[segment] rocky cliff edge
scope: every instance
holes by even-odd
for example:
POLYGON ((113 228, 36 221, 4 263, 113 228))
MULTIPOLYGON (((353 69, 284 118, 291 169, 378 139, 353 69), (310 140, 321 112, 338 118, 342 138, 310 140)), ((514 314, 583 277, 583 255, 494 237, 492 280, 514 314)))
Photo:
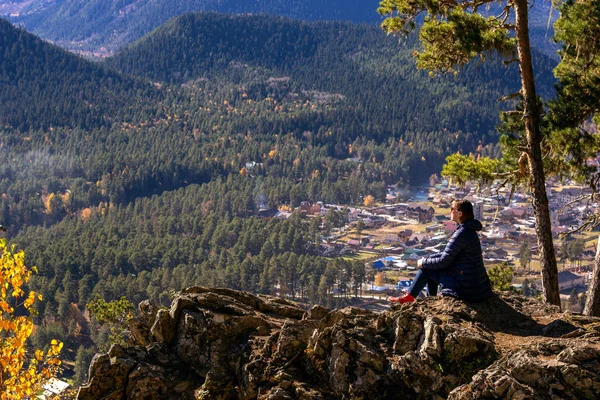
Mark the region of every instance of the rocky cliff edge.
POLYGON ((226 289, 191 287, 178 294, 169 309, 158 309, 147 302, 140 303, 138 316, 130 321, 131 346, 126 348, 114 344, 107 354, 96 354, 90 366, 89 382, 79 390, 78 399, 400 399, 597 399, 600 392, 600 319, 560 313, 558 309, 514 294, 500 294, 482 304, 469 304, 450 298, 432 297, 377 313, 357 308, 331 310, 318 306, 306 311, 294 303, 279 299, 226 289))

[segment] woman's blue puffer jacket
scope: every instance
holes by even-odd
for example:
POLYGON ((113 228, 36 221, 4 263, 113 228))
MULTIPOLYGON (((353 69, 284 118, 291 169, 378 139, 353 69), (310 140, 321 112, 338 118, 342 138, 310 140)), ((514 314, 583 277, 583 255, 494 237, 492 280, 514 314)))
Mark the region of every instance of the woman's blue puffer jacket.
POLYGON ((430 256, 423 260, 422 267, 426 270, 436 270, 441 273, 440 282, 442 295, 450 295, 466 301, 473 302, 482 301, 492 295, 492 291, 490 281, 484 266, 481 246, 477 232, 483 228, 481 222, 475 219, 470 219, 459 225, 443 251, 430 256))

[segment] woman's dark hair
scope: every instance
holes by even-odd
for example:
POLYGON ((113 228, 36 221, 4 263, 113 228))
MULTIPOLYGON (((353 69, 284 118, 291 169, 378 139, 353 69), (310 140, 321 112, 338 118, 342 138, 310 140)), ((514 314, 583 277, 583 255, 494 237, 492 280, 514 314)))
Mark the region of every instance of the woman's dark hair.
POLYGON ((452 207, 458 211, 462 212, 460 219, 461 224, 470 219, 474 218, 473 206, 471 202, 467 200, 454 200, 452 203, 452 207))

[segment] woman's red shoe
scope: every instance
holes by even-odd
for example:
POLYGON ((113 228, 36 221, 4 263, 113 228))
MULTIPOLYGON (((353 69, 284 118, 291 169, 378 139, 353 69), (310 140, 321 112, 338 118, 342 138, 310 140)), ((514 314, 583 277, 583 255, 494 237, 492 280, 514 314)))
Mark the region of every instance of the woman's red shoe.
POLYGON ((398 303, 400 304, 413 302, 416 300, 415 299, 412 295, 408 294, 405 295, 400 297, 388 297, 388 301, 392 302, 393 303, 398 303))

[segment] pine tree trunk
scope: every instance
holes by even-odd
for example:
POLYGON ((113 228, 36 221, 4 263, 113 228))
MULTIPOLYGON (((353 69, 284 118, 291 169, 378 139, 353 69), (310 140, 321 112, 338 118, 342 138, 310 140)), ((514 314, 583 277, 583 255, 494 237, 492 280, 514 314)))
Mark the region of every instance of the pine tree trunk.
POLYGON ((542 281, 544 302, 560 306, 560 296, 558 286, 557 267, 552 236, 548 201, 545 188, 545 177, 541 152, 541 116, 537 101, 535 87, 528 28, 528 0, 515 0, 517 45, 522 85, 521 91, 524 105, 524 117, 527 140, 527 148, 529 167, 531 176, 530 180, 533 193, 533 205, 536 222, 536 232, 540 253, 540 260, 542 267, 542 281))
POLYGON ((589 288, 587 293, 587 297, 584 309, 583 314, 589 316, 600 316, 600 235, 599 237, 598 244, 595 259, 594 267, 592 275, 592 280, 590 283, 589 288))

